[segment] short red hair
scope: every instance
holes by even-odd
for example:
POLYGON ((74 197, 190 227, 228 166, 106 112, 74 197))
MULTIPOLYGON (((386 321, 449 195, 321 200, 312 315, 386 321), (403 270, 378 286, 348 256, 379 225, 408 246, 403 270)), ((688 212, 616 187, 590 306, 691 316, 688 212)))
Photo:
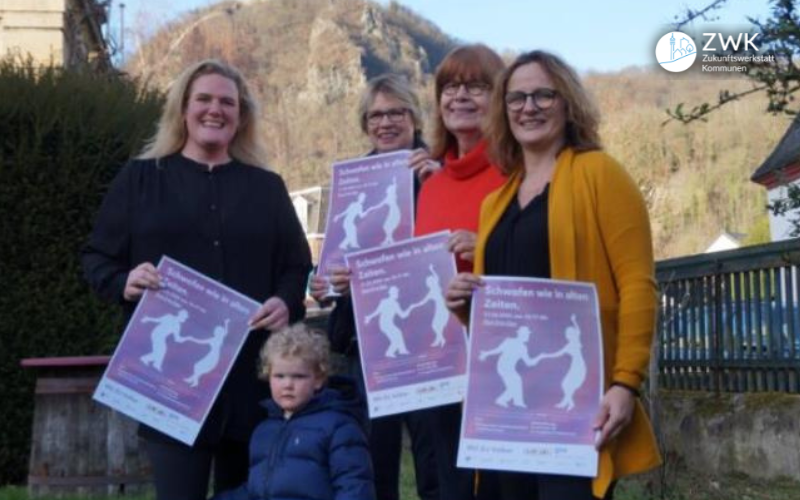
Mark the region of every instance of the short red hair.
POLYGON ((505 65, 501 57, 489 47, 483 44, 471 44, 457 47, 450 52, 438 66, 435 77, 435 96, 436 106, 432 146, 432 157, 437 158, 443 158, 446 152, 457 144, 455 136, 445 128, 439 107, 443 88, 447 83, 456 82, 481 81, 490 85, 490 89, 494 87, 494 82, 498 74, 504 69, 505 65))

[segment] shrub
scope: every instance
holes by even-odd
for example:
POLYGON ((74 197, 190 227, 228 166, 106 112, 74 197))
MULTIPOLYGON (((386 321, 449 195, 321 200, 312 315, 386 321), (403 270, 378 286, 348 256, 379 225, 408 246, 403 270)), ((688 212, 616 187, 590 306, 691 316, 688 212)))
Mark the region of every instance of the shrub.
POLYGON ((0 378, 0 484, 20 482, 26 475, 33 406, 34 375, 19 368, 20 359, 30 357, 88 355, 111 352, 120 332, 118 312, 96 300, 82 278, 78 256, 106 188, 120 166, 141 147, 144 139, 151 134, 162 102, 161 95, 145 90, 123 76, 64 71, 6 60, 0 63, 0 215, 0 378))

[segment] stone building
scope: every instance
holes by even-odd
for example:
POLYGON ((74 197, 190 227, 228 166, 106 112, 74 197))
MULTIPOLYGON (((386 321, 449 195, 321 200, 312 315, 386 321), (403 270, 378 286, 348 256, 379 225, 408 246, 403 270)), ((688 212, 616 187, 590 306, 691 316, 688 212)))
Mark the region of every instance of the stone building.
POLYGON ((110 67, 109 46, 102 30, 108 19, 107 10, 111 0, 0 0, 0 57, 12 56, 22 61, 30 56, 36 64, 47 65, 51 64, 71 68, 87 64, 100 69, 110 67))

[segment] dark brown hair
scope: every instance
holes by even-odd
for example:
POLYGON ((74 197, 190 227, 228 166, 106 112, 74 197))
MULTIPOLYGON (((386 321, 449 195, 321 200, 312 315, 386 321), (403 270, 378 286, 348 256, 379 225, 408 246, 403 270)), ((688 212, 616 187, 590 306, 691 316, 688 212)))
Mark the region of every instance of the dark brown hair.
POLYGON ((510 78, 517 69, 527 64, 538 63, 553 81, 555 89, 564 100, 566 117, 565 144, 579 151, 601 149, 599 134, 599 114, 593 101, 574 70, 560 58, 548 52, 536 50, 522 54, 507 68, 501 74, 494 89, 489 110, 489 117, 485 135, 489 145, 490 155, 495 165, 507 174, 522 167, 523 157, 521 146, 511 132, 505 102, 505 96, 510 78))

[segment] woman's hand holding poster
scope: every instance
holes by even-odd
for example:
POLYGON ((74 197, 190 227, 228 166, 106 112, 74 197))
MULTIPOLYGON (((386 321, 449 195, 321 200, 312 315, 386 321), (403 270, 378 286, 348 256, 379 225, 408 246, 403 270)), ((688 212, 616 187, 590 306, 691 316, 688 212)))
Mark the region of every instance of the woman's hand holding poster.
POLYGON ((446 250, 449 233, 443 232, 379 248, 346 255, 347 266, 352 270, 351 289, 370 417, 377 417, 456 402, 463 400, 466 368, 466 345, 465 330, 445 307, 443 290, 456 273, 454 257, 446 250))
POLYGON ((591 284, 540 279, 483 277, 484 286, 476 289, 471 306, 468 384, 458 457, 459 467, 595 477, 598 455, 595 449, 595 432, 592 427, 601 400, 603 388, 603 355, 596 288, 591 284))
POLYGON ((167 257, 163 257, 158 265, 162 286, 158 291, 147 290, 142 297, 94 394, 94 399, 138 421, 189 445, 193 444, 250 329, 247 321, 259 307, 259 303, 167 257))

